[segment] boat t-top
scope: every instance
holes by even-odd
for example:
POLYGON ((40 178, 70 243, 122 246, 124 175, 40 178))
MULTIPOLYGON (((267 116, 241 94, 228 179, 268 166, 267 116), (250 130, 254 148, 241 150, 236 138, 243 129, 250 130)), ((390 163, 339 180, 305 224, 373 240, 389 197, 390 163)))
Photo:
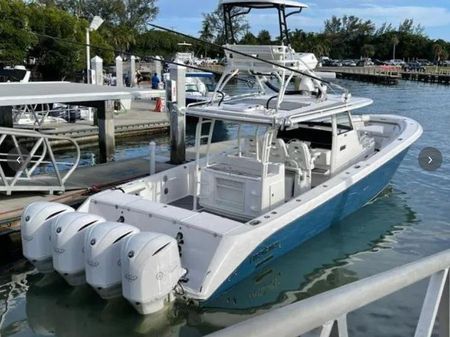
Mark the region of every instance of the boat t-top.
POLYGON ((285 41, 277 45, 240 45, 233 43, 232 17, 260 8, 274 8, 279 12, 281 36, 288 39, 286 20, 291 12, 298 12, 307 6, 291 0, 222 0, 229 43, 225 46, 226 68, 208 105, 191 105, 185 113, 198 119, 194 160, 162 172, 91 196, 78 210, 56 203, 33 203, 25 210, 22 219, 23 254, 42 272, 57 271, 72 285, 89 284, 105 299, 122 295, 142 314, 155 313, 174 298, 199 303, 211 299, 360 208, 373 199, 387 186, 409 148, 421 136, 422 128, 417 122, 404 116, 375 114, 353 115, 354 110, 371 105, 372 100, 353 96, 342 88, 321 78, 314 70, 317 61, 313 54, 295 52, 285 41), (256 85, 252 93, 225 96, 227 85, 235 76, 253 77, 256 85), (212 142, 216 120, 234 126, 233 140, 220 144, 221 152, 212 142))

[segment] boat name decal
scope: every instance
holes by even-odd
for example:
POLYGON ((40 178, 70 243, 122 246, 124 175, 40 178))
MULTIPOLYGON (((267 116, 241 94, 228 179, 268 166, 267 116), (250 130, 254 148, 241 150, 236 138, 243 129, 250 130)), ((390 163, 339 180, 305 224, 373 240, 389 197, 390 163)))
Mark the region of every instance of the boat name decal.
POLYGON ((281 248, 281 245, 279 241, 277 241, 270 244, 270 245, 263 248, 262 249, 251 256, 251 262, 255 263, 255 262, 263 257, 267 254, 274 250, 274 249, 281 248))

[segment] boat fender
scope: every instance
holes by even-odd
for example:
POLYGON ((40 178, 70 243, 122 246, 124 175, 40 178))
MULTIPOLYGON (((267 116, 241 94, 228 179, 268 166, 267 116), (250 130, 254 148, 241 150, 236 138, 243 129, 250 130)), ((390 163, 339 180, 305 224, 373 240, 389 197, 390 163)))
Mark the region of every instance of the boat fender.
POLYGON ((123 295, 134 307, 139 313, 145 315, 157 312, 164 308, 165 303, 174 300, 175 290, 179 283, 181 277, 185 274, 185 270, 182 268, 179 253, 177 240, 167 235, 161 233, 147 232, 143 232, 127 237, 122 245, 121 255, 122 273, 122 291, 123 295))
POLYGON ((52 252, 50 240, 51 240, 51 224, 63 214, 76 211, 71 207, 63 204, 51 202, 35 202, 26 207, 21 218, 21 231, 23 255, 36 267, 39 272, 44 273, 49 273, 53 271, 52 252))
POLYGON ((105 219, 97 215, 78 212, 65 213, 52 223, 51 232, 51 239, 53 250, 53 266, 56 271, 61 274, 70 285, 75 286, 85 284, 85 261, 84 246, 85 236, 89 229, 100 223, 105 222, 105 219))

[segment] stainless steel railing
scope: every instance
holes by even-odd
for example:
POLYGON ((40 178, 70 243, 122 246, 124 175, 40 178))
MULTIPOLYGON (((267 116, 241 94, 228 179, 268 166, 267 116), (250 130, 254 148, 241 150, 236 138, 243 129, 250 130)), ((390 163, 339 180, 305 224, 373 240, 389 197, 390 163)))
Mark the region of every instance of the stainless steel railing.
POLYGON ((80 148, 76 141, 68 137, 47 135, 31 130, 26 130, 0 127, 0 148, 9 152, 0 151, 0 192, 5 192, 10 196, 12 192, 25 191, 45 191, 51 193, 65 191, 65 183, 76 169, 80 160, 80 148), (67 141, 72 144, 76 152, 74 162, 69 162, 57 161, 51 146, 51 141, 67 141), (48 168, 52 168, 50 173, 44 175, 40 174, 36 175, 37 169, 44 165, 48 168), (70 166, 70 169, 64 172, 60 169, 60 165, 70 166), (29 146, 25 148, 24 143, 29 144, 29 146), (31 147, 29 153, 26 149, 31 147))
POLYGON ((320 328, 319 337, 329 337, 333 328, 337 323, 338 337, 348 337, 347 320, 347 314, 391 294, 429 277, 430 279, 421 312, 416 328, 415 337, 431 337, 437 316, 439 320, 439 337, 450 337, 450 301, 449 285, 450 249, 420 260, 326 292, 253 318, 209 335, 207 337, 234 337, 238 336, 253 337, 295 337, 303 335, 316 329, 320 328))

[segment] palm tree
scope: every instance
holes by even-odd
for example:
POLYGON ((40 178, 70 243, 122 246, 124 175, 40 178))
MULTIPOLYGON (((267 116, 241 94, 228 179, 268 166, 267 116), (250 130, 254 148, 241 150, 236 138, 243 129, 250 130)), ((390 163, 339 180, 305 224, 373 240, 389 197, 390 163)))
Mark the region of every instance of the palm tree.
POLYGON ((375 47, 373 45, 369 44, 365 44, 361 49, 361 53, 365 58, 369 58, 373 56, 375 53, 375 47))
MULTIPOLYGON (((200 32, 199 31, 200 37, 200 39, 205 40, 203 41, 213 42, 215 36, 214 36, 211 24, 209 21, 205 20, 204 20, 202 24, 202 28, 200 32)), ((207 43, 203 43, 204 47, 205 56, 207 56, 209 50, 208 45, 207 43)))
POLYGON ((393 45, 393 57, 394 61, 396 57, 396 47, 399 43, 399 40, 397 36, 395 35, 394 35, 391 40, 391 41, 393 45))
POLYGON ((437 43, 433 45, 433 51, 435 58, 435 60, 439 63, 441 61, 444 51, 443 47, 439 44, 437 44, 437 43))

